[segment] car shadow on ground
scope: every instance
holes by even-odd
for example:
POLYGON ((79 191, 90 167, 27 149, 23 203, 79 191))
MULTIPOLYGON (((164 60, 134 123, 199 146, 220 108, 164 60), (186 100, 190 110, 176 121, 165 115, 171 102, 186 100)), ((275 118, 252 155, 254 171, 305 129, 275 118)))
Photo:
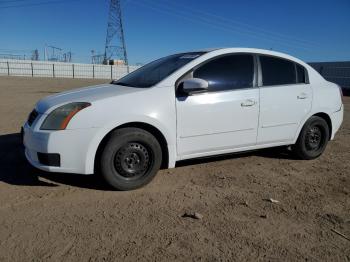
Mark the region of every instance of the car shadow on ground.
POLYGON ((278 147, 256 150, 254 150, 243 152, 226 154, 222 155, 199 158, 194 159, 184 160, 177 162, 176 167, 186 166, 214 162, 228 160, 232 159, 248 157, 253 156, 259 156, 265 158, 282 159, 299 160, 287 149, 288 148, 284 146, 282 147, 278 147))
POLYGON ((0 181, 13 185, 34 186, 40 186, 55 187, 61 184, 90 189, 105 190, 111 190, 111 188, 107 185, 96 175, 89 176, 76 174, 54 173, 45 172, 32 167, 27 161, 24 154, 24 148, 21 141, 21 137, 20 133, 13 133, 15 134, 0 135, 0 181), (46 181, 39 179, 43 177, 46 181))
MULTIPOLYGON (((97 175, 86 175, 57 173, 50 173, 39 170, 31 166, 27 161, 24 154, 24 148, 22 145, 20 133, 13 133, 15 134, 0 135, 0 181, 13 185, 57 187, 60 184, 89 189, 102 190, 113 190, 97 175), (43 177, 46 181, 39 179, 43 177)), ((237 158, 247 157, 252 155, 259 156, 266 158, 287 159, 294 159, 290 153, 284 148, 274 148, 270 149, 218 156, 196 159, 182 161, 177 163, 176 167, 194 165, 237 158)))

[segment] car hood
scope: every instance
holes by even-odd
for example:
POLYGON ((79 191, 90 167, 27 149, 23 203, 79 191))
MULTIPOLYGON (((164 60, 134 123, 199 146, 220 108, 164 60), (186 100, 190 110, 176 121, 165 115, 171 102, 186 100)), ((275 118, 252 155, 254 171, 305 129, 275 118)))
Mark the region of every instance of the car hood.
POLYGON ((132 93, 143 91, 145 91, 145 88, 129 87, 112 84, 105 84, 99 85, 86 87, 72 90, 60 93, 46 97, 42 99, 38 102, 36 106, 36 110, 40 113, 45 113, 49 108, 73 102, 88 102, 92 103, 96 101, 116 96, 126 95, 132 93))

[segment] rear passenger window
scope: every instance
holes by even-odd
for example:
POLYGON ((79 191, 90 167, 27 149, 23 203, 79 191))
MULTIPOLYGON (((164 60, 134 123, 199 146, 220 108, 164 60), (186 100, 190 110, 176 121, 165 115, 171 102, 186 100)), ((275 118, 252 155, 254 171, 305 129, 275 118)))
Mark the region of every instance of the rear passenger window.
POLYGON ((254 63, 253 56, 243 54, 245 55, 230 55, 222 57, 217 58, 205 64, 197 69, 193 73, 193 78, 200 78, 209 81, 209 92, 232 90, 251 87, 253 86, 254 68, 254 63))
POLYGON ((266 86, 281 85, 292 84, 296 84, 296 76, 295 63, 291 62, 287 60, 274 57, 266 56, 260 56, 260 62, 262 70, 263 85, 266 86))
POLYGON ((305 71, 304 67, 303 67, 300 65, 296 64, 297 72, 297 83, 306 83, 305 71))

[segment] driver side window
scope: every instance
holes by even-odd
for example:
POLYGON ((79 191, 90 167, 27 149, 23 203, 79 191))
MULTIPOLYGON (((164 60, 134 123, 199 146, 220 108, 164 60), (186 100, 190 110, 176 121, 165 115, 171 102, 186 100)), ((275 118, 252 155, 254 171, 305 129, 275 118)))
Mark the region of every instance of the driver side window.
POLYGON ((193 77, 203 79, 209 82, 209 86, 208 91, 211 92, 223 91, 239 89, 253 87, 254 71, 254 60, 252 55, 246 54, 240 54, 238 55, 229 55, 213 59, 193 71, 193 77))

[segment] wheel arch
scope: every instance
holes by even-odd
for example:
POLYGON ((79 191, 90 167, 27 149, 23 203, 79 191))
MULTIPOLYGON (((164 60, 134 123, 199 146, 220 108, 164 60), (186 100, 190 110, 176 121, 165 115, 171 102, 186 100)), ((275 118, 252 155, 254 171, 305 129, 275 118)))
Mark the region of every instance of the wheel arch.
POLYGON ((97 148, 94 159, 94 171, 96 172, 99 168, 99 163, 98 159, 100 158, 102 151, 108 140, 111 134, 116 130, 123 128, 131 127, 135 128, 139 128, 149 132, 150 133, 157 139, 161 147, 162 153, 162 161, 161 168, 168 168, 169 162, 169 156, 168 143, 164 135, 158 128, 153 125, 143 122, 128 122, 130 123, 125 123, 118 126, 112 129, 106 134, 104 136, 100 142, 97 148))
POLYGON ((325 120, 329 128, 329 137, 328 139, 329 141, 332 136, 332 121, 330 117, 327 113, 321 112, 317 113, 312 115, 315 116, 317 116, 325 120))
POLYGON ((296 137, 294 138, 294 142, 295 144, 299 136, 302 129, 307 121, 313 116, 317 116, 325 120, 329 128, 329 136, 328 140, 330 140, 332 136, 332 121, 329 114, 321 111, 322 112, 316 112, 312 113, 306 117, 302 123, 299 127, 297 134, 296 132, 296 137))

